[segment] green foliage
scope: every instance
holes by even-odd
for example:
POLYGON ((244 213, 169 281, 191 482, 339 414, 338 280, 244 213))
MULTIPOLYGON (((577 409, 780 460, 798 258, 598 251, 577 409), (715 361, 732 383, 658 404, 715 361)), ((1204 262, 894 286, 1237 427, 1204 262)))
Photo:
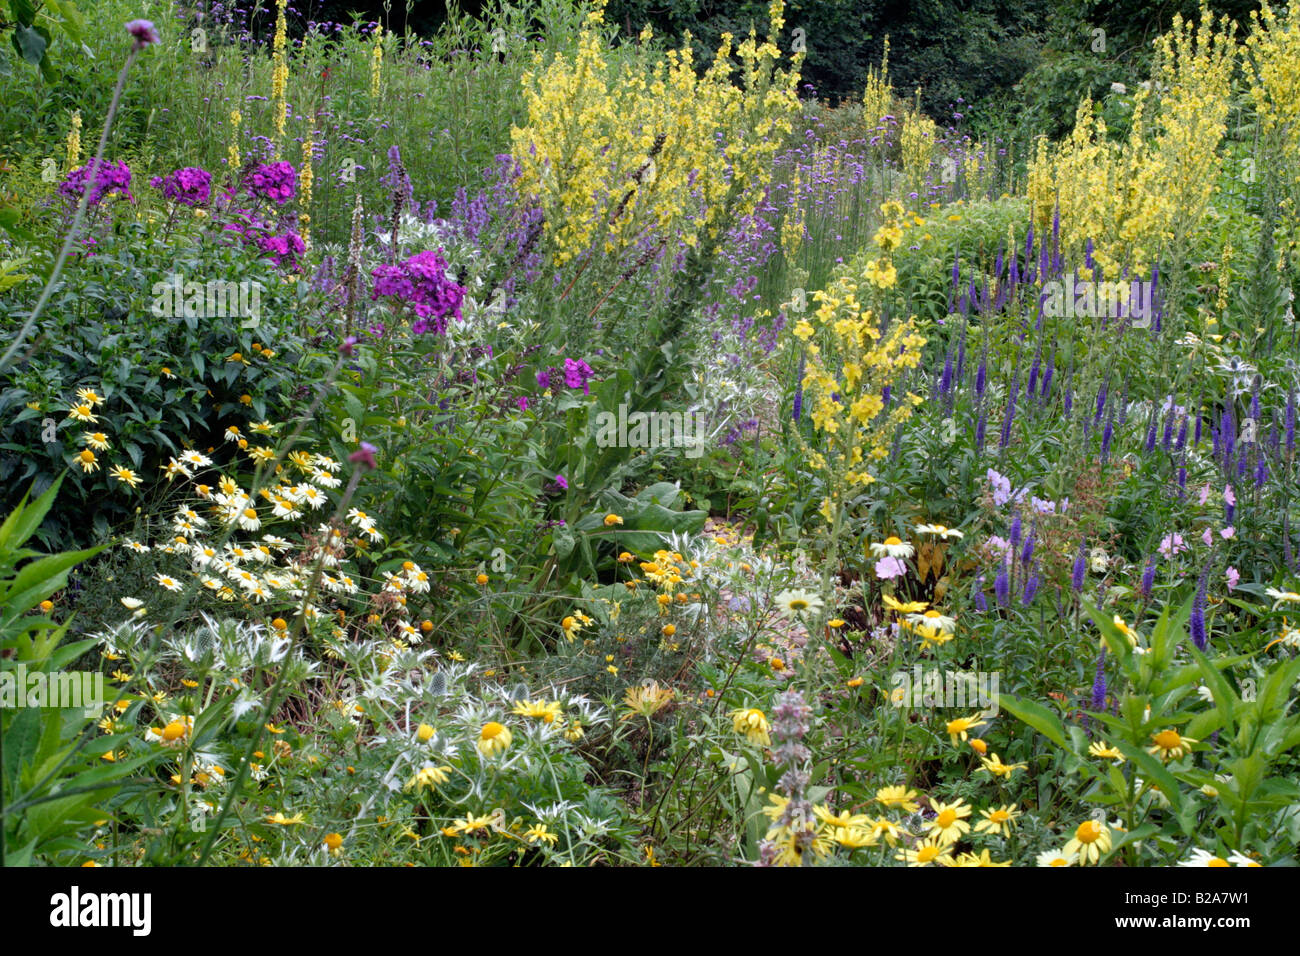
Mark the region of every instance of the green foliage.
MULTIPOLYGON (((223 432, 233 424, 248 436, 250 422, 260 421, 296 397, 296 367, 304 351, 294 285, 286 285, 268 263, 231 244, 210 242, 189 231, 167 236, 145 223, 121 223, 95 244, 95 252, 65 279, 52 298, 40 339, 27 348, 24 358, 0 376, 0 449, 0 473, 12 507, 18 488, 33 479, 41 492, 68 468, 60 503, 39 534, 55 547, 105 537, 114 526, 130 519, 142 505, 153 509, 169 493, 160 471, 185 449, 220 449, 219 458, 232 452, 223 432), (250 283, 259 286, 260 314, 255 317, 208 315, 208 282, 250 283), (105 433, 110 450, 96 452, 95 469, 87 473, 76 461, 88 433, 105 433), (69 410, 80 403, 76 391, 89 388, 104 400, 92 409, 96 422, 76 420, 69 410), (111 466, 129 467, 142 481, 135 489, 109 475, 111 466), (171 302, 173 274, 182 277, 183 302, 171 302), (171 311, 174 317, 158 316, 154 307, 171 311), (184 289, 184 283, 197 283, 199 292, 184 289)), ((0 298, 0 328, 12 331, 21 326, 40 289, 27 281, 0 298)))

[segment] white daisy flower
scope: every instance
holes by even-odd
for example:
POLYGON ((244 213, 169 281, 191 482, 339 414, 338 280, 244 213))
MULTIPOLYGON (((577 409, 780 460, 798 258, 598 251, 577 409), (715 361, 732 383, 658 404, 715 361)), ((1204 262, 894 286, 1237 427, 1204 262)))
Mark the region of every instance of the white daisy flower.
POLYGON ((795 618, 801 615, 814 615, 823 607, 824 602, 816 593, 799 589, 789 589, 781 592, 775 596, 775 600, 780 610, 788 617, 795 618))
POLYGON ((1073 853, 1068 854, 1059 849, 1050 849, 1037 854, 1036 865, 1040 867, 1068 867, 1074 865, 1077 861, 1077 854, 1073 853))
POLYGON ((877 558, 892 557, 905 559, 914 556, 915 548, 909 543, 904 542, 896 536, 890 536, 880 543, 873 542, 869 545, 872 555, 877 558))
POLYGON ((294 519, 301 517, 302 512, 296 509, 294 502, 288 500, 282 497, 274 497, 272 512, 273 516, 277 518, 294 519))
POLYGON ((1178 866, 1183 867, 1226 867, 1230 866, 1228 861, 1214 855, 1205 850, 1198 848, 1192 850, 1190 858, 1179 862, 1178 866))
POLYGON ((325 488, 336 488, 343 484, 341 480, 322 468, 318 468, 311 473, 309 480, 318 485, 325 488))
POLYGON ((945 526, 937 524, 921 524, 916 526, 916 532, 923 534, 936 534, 946 540, 950 537, 954 537, 959 539, 964 537, 964 533, 956 529, 949 528, 945 526))
POLYGON ((307 504, 314 510, 321 508, 328 503, 328 497, 318 488, 305 483, 295 486, 296 500, 307 504))
POLYGON ((907 621, 914 626, 922 626, 951 635, 955 630, 956 620, 934 609, 930 609, 922 613, 915 613, 907 615, 907 621))

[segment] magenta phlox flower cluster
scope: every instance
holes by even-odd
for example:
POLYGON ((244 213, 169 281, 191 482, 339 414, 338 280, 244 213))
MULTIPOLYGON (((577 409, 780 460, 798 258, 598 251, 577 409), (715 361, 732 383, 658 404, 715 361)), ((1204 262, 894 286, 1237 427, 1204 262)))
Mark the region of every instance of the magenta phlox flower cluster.
POLYGON ((93 161, 71 171, 58 189, 61 194, 77 201, 81 199, 88 186, 90 187, 89 207, 96 207, 109 192, 117 192, 125 196, 128 201, 135 201, 130 189, 131 181, 131 170, 125 162, 121 161, 111 164, 105 160, 98 160, 97 164, 93 161), (97 174, 92 173, 92 165, 97 174))
POLYGON ((446 274, 447 262, 439 252, 424 251, 396 264, 379 266, 372 270, 373 283, 372 300, 383 296, 393 297, 413 309, 419 318, 412 324, 412 330, 416 335, 431 331, 440 335, 445 333, 447 316, 454 316, 458 320, 462 319, 461 309, 465 290, 446 274))
POLYGON ((190 206, 202 206, 208 203, 211 193, 211 174, 203 169, 194 167, 185 167, 175 170, 163 177, 155 177, 150 180, 150 185, 162 192, 165 198, 173 202, 190 206))
POLYGON ((275 163, 258 165, 250 174, 245 184, 246 189, 250 196, 266 199, 282 206, 296 195, 296 173, 294 167, 288 161, 280 161, 275 163))

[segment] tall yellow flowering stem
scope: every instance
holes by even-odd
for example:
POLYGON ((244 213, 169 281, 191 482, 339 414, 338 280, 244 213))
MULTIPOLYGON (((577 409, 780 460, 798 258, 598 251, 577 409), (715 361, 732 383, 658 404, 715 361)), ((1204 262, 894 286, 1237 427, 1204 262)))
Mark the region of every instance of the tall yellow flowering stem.
POLYGON ((1279 233, 1279 257, 1295 253, 1300 235, 1300 158, 1300 5, 1292 3, 1281 18, 1266 1, 1259 11, 1251 13, 1252 30, 1245 43, 1246 72, 1250 85, 1250 96, 1259 124, 1262 149, 1256 162, 1270 192, 1277 194, 1278 213, 1275 227, 1279 233))
POLYGON ((242 120, 242 115, 238 109, 233 109, 229 114, 231 131, 227 157, 232 183, 237 183, 242 165, 242 160, 239 142, 242 120))
POLYGON ((522 80, 528 123, 512 129, 513 154, 520 167, 520 190, 541 203, 556 263, 563 266, 592 248, 617 261, 650 235, 695 248, 702 238, 718 232, 727 213, 746 214, 770 178, 771 160, 799 109, 796 91, 801 53, 794 56, 788 70, 777 66, 783 56, 773 40, 783 24, 783 2, 777 0, 770 7, 771 33, 761 44, 753 33, 733 49, 733 38, 727 33, 703 77, 697 74, 689 42, 660 56, 645 50, 622 68, 611 66, 602 34, 604 2, 598 0, 586 17, 574 56, 559 54, 547 65, 538 53, 522 80), (741 184, 739 208, 729 209, 725 200, 732 185, 741 184), (732 54, 740 61, 741 85, 732 84, 732 54))
POLYGON ((1218 150, 1225 134, 1233 63, 1232 27, 1203 11, 1199 27, 1175 16, 1171 31, 1156 42, 1158 59, 1152 83, 1136 92, 1128 137, 1120 144, 1108 139, 1106 125, 1089 99, 1080 104, 1073 133, 1056 149, 1040 139, 1029 170, 1030 195, 1040 230, 1046 227, 1059 203, 1062 251, 1067 257, 1080 253, 1089 238, 1095 243, 1094 257, 1108 278, 1115 278, 1126 263, 1135 275, 1148 270, 1161 257, 1177 261, 1208 205, 1223 161, 1218 150))
POLYGON ((273 144, 278 156, 285 130, 287 107, 287 83, 289 72, 286 50, 287 44, 286 0, 277 0, 277 15, 272 54, 272 95, 273 125, 274 129, 273 144))
POLYGON ((304 246, 305 251, 310 249, 310 210, 314 177, 313 166, 313 158, 314 144, 312 136, 309 131, 304 137, 302 145, 302 155, 298 179, 299 183, 299 230, 304 246))
POLYGON ((384 31, 381 25, 375 32, 371 56, 371 75, 370 94, 372 99, 377 101, 380 95, 382 83, 382 71, 384 55, 384 31))
POLYGON ((79 109, 72 114, 69 132, 66 143, 66 171, 70 172, 80 165, 81 147, 81 135, 82 123, 81 114, 79 109))
POLYGON ((897 274, 891 258, 901 239, 902 206, 893 200, 880 207, 884 220, 874 239, 881 255, 867 262, 860 275, 842 271, 827 289, 814 293, 817 309, 794 326, 793 335, 801 341, 807 357, 802 383, 803 404, 821 441, 816 448, 804 446, 808 465, 823 476, 825 495, 820 510, 829 528, 828 552, 823 569, 823 595, 830 597, 832 576, 838 570, 845 506, 873 482, 868 463, 886 458, 893 432, 908 419, 922 398, 914 394, 892 396, 887 409, 884 397, 886 388, 893 389, 903 373, 918 366, 925 340, 917 331, 914 317, 895 321, 882 330, 878 311, 871 310, 859 297, 860 291, 874 298, 878 308, 886 292, 895 286, 897 274))

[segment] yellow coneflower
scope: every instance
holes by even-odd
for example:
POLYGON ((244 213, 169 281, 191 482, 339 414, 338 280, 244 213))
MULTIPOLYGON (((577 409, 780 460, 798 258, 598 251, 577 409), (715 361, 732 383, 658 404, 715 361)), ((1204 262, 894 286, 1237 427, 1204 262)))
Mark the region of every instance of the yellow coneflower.
POLYGON ((883 787, 877 790, 874 799, 886 807, 898 808, 908 813, 914 813, 919 809, 919 805, 914 801, 918 793, 904 785, 883 787))
POLYGON ((912 867, 926 866, 935 864, 945 866, 952 866, 954 862, 949 853, 948 844, 942 843, 934 834, 917 843, 914 849, 903 849, 896 854, 895 859, 906 863, 912 867))
POLYGON ((424 765, 407 784, 405 789, 429 789, 446 784, 453 769, 449 766, 439 767, 432 765, 424 765))
POLYGON ((1000 833, 1004 837, 1010 837, 1010 826, 1020 814, 1014 805, 1006 805, 992 809, 980 810, 982 819, 976 823, 974 828, 976 832, 1000 833))
POLYGON ((511 712, 516 715, 537 719, 548 724, 553 723, 562 713, 561 704, 557 701, 547 702, 541 700, 537 701, 520 701, 515 704, 511 712))
POLYGON ((133 488, 138 486, 142 481, 137 474, 129 468, 122 466, 113 466, 109 472, 116 480, 133 488))
POLYGON ((503 753, 511 746, 512 736, 508 728, 495 721, 490 721, 482 727, 477 747, 486 756, 503 753))
POLYGON ((972 808, 959 799, 948 805, 933 800, 931 805, 936 814, 935 818, 928 823, 931 837, 935 838, 944 845, 956 842, 962 836, 970 831, 970 825, 965 818, 969 817, 972 808))
POLYGON ((1102 740, 1091 743, 1088 749, 1088 753, 1093 756, 1106 759, 1114 759, 1118 763, 1122 763, 1126 760, 1121 751, 1102 740))
POLYGON ((1178 759, 1185 755, 1190 749, 1189 745, 1199 742, 1194 739, 1181 736, 1177 730, 1168 729, 1152 735, 1154 745, 1148 749, 1148 753, 1160 756, 1162 760, 1167 762, 1171 759, 1178 759))
POLYGON ((882 594, 882 602, 888 610, 901 614, 914 614, 925 611, 929 605, 928 602, 917 601, 907 602, 900 602, 891 595, 887 594, 882 594))
POLYGON ((1087 820, 1080 824, 1076 830, 1074 838, 1066 843, 1063 849, 1064 856, 1078 855, 1079 865, 1096 864, 1102 855, 1109 852, 1113 841, 1108 827, 1094 820, 1087 820))
POLYGON ((558 840, 558 834, 549 831, 546 825, 541 823, 537 823, 524 832, 524 838, 528 843, 535 844, 543 842, 553 846, 558 840))
POLYGON ((966 741, 970 730, 985 725, 981 714, 976 714, 969 717, 957 718, 947 722, 945 729, 949 735, 953 746, 957 745, 958 741, 966 741))
POLYGON ((660 686, 657 681, 652 680, 643 685, 626 688, 624 704, 627 711, 620 720, 625 720, 639 715, 647 720, 670 703, 675 692, 670 688, 660 686))
POLYGON ((733 728, 736 733, 744 735, 749 741, 766 747, 772 745, 769 734, 770 726, 763 711, 755 708, 733 710, 730 715, 733 720, 733 728))
POLYGON ((283 826, 289 826, 303 824, 305 820, 301 812, 297 813, 290 817, 286 817, 283 812, 278 811, 273 815, 265 817, 265 822, 283 826))

